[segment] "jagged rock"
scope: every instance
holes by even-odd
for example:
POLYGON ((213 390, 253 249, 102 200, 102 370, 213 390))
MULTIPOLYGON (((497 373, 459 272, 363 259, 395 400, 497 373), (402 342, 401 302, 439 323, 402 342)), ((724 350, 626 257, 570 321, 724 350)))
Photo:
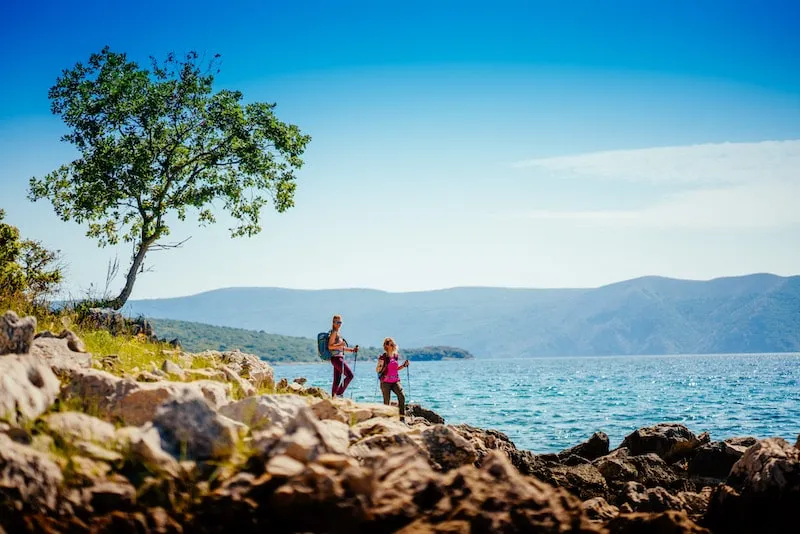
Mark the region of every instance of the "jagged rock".
POLYGON ((800 509, 800 451, 781 438, 767 438, 750 447, 732 468, 726 484, 718 486, 712 495, 704 521, 714 531, 737 533, 775 532, 785 531, 787 525, 797 524, 797 514, 800 509))
POLYGON ((164 381, 164 377, 155 374, 151 372, 145 371, 141 371, 136 377, 136 382, 145 382, 150 383, 164 381))
POLYGON ((94 513, 99 514, 105 514, 113 511, 124 510, 129 510, 134 506, 136 495, 136 489, 126 480, 101 481, 86 489, 87 498, 94 513))
POLYGON ((10 422, 18 424, 35 419, 54 403, 59 393, 60 383, 49 367, 33 355, 29 354, 11 354, 0 357, 0 417, 10 422))
POLYGON ((120 462, 124 459, 123 456, 116 452, 107 449, 95 443, 80 440, 73 443, 73 445, 80 454, 94 460, 116 464, 120 462))
POLYGON ((572 466, 557 465, 549 468, 549 476, 541 479, 554 486, 564 488, 574 495, 578 496, 582 500, 598 497, 607 498, 609 494, 609 489, 605 479, 597 468, 590 464, 584 464, 572 466))
POLYGON ((563 490, 553 488, 533 478, 525 478, 517 472, 502 453, 491 452, 480 469, 468 464, 443 476, 428 472, 419 462, 407 466, 397 466, 390 462, 378 467, 380 478, 374 494, 376 506, 372 509, 378 523, 386 529, 403 533, 422 532, 579 532, 583 533, 600 532, 600 528, 592 524, 581 509, 581 502, 563 490))
POLYGON ((91 369, 76 372, 62 394, 66 398, 74 398, 80 400, 86 408, 106 419, 118 420, 131 425, 141 425, 153 419, 156 411, 161 404, 186 392, 196 391, 203 395, 212 407, 217 408, 228 402, 230 386, 215 381, 197 381, 189 383, 180 383, 164 381, 153 383, 142 383, 126 378, 119 378, 105 372, 91 369))
POLYGON ((242 378, 227 365, 224 364, 219 367, 223 372, 228 380, 237 385, 245 397, 249 397, 256 394, 256 389, 250 382, 246 381, 242 378))
POLYGON ((313 404, 311 408, 317 418, 321 420, 330 419, 346 423, 348 420, 344 413, 340 411, 336 405, 329 399, 323 399, 313 404))
POLYGON ((185 380, 186 376, 185 371, 177 364, 169 359, 165 359, 162 365, 161 370, 168 375, 175 376, 181 380, 185 380))
POLYGON ((610 504, 602 497, 594 497, 583 502, 581 506, 587 516, 590 520, 604 522, 619 516, 619 508, 610 504))
POLYGON ((314 397, 322 399, 329 399, 330 395, 321 388, 316 386, 309 387, 305 387, 303 394, 310 397, 314 397))
POLYGON ((626 483, 623 495, 621 496, 622 502, 628 503, 635 512, 661 512, 669 510, 679 510, 683 509, 684 505, 683 501, 670 494, 667 490, 661 487, 647 488, 637 482, 631 481, 626 483))
POLYGON ((282 391, 287 389, 288 387, 288 380, 285 378, 281 378, 279 382, 275 386, 277 391, 282 391))
POLYGON ((202 368, 200 369, 185 369, 185 373, 188 379, 197 379, 220 380, 225 380, 225 374, 220 370, 208 368, 202 368))
POLYGON ((712 489, 709 487, 705 487, 707 488, 699 493, 695 492, 685 491, 678 492, 676 496, 683 504, 682 508, 689 513, 690 517, 697 519, 701 518, 705 513, 707 509, 712 489))
POLYGON ((45 416, 44 420, 50 432, 57 435, 63 440, 69 442, 79 440, 102 443, 108 443, 113 442, 115 435, 115 430, 114 426, 107 422, 80 412, 57 412, 45 416))
POLYGON ((401 433, 408 433, 410 428, 398 420, 382 418, 374 418, 358 423, 350 428, 359 438, 365 438, 371 436, 383 434, 387 435, 401 433))
POLYGON ((700 439, 684 425, 675 423, 662 423, 651 427, 640 428, 625 437, 620 447, 627 448, 630 455, 634 456, 649 453, 654 453, 669 462, 689 455, 693 450, 709 441, 707 433, 700 439))
POLYGON ((291 477, 301 473, 305 468, 304 464, 288 455, 278 454, 270 459, 266 466, 266 472, 274 476, 291 477))
POLYGON ((419 417, 434 424, 445 424, 445 419, 433 411, 425 408, 418 404, 408 404, 406 407, 406 416, 419 417))
POLYGON ((607 527, 610 534, 711 534, 711 531, 696 524, 682 511, 667 511, 654 514, 646 513, 624 513, 609 521, 607 527))
POLYGON ((69 482, 73 485, 89 486, 99 481, 103 481, 112 469, 107 463, 76 455, 72 455, 69 459, 68 464, 69 482))
POLYGON ((268 394, 248 398, 231 403, 218 409, 221 414, 234 420, 243 423, 252 429, 257 429, 269 425, 276 425, 283 428, 294 420, 300 411, 308 408, 308 404, 304 398, 296 395, 278 394, 268 394))
POLYGON ((176 457, 200 461, 227 458, 232 454, 238 440, 236 427, 231 420, 215 412, 201 394, 196 391, 185 391, 160 405, 153 420, 153 424, 160 434, 162 449, 176 457))
POLYGON ((161 437, 158 431, 150 422, 141 427, 124 427, 117 430, 115 439, 117 446, 133 463, 140 464, 150 472, 164 475, 170 477, 177 477, 180 469, 177 460, 161 448, 161 437))
POLYGON ((559 460, 563 461, 571 456, 576 456, 590 461, 609 454, 609 438, 604 432, 595 432, 587 441, 568 449, 562 451, 557 454, 559 460))
POLYGON ((44 360, 58 377, 64 380, 69 380, 75 372, 84 369, 89 369, 92 365, 92 355, 83 351, 80 352, 72 350, 68 339, 59 337, 37 337, 33 342, 31 348, 30 353, 44 360))
POLYGON ((303 385, 307 382, 307 379, 304 377, 298 377, 293 379, 293 382, 303 385))
POLYGON ((733 466, 742 456, 748 447, 743 445, 735 445, 727 441, 715 442, 703 445, 696 450, 688 465, 688 472, 691 476, 711 478, 717 479, 721 481, 727 478, 733 466))
POLYGON ((505 453, 516 467, 526 474, 532 474, 531 471, 527 471, 523 464, 527 457, 532 457, 532 454, 527 451, 518 451, 513 443, 504 433, 491 429, 486 430, 478 428, 466 424, 450 425, 453 430, 457 432, 469 442, 475 450, 477 455, 476 465, 480 466, 485 456, 492 450, 497 450, 505 453))
POLYGON ((4 315, 0 316, 0 355, 11 354, 25 354, 29 352, 37 325, 36 318, 32 316, 21 318, 14 312, 9 310, 4 315))
POLYGON ((199 357, 209 358, 226 365, 239 376, 248 381, 257 388, 270 388, 274 387, 274 372, 271 366, 257 356, 236 350, 232 351, 205 351, 197 355, 199 357))
POLYGON ((59 490, 63 480, 61 471, 47 454, 36 451, 29 447, 16 443, 4 434, 0 434, 0 519, 7 514, 40 513, 55 512, 59 490))
POLYGON ((445 472, 467 464, 473 464, 478 458, 474 447, 460 435, 452 429, 444 425, 435 425, 421 432, 419 442, 428 451, 429 455, 445 472))

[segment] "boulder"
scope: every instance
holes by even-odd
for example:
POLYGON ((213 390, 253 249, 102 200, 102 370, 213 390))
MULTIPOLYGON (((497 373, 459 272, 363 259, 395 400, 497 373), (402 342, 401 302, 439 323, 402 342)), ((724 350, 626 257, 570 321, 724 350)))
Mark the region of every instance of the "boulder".
POLYGON ((715 531, 735 533, 780 532, 786 531, 787 525, 797 525, 797 514, 800 509, 800 451, 781 438, 767 438, 748 448, 741 458, 735 463, 724 485, 717 486, 712 495, 704 521, 707 526, 715 531))
POLYGON ((609 437, 603 432, 595 432, 588 440, 573 447, 560 452, 557 456, 562 461, 572 456, 576 456, 590 461, 609 454, 609 437))
POLYGON ((29 352, 37 325, 36 318, 32 316, 21 318, 14 312, 9 310, 0 317, 0 355, 11 354, 25 354, 29 352))
POLYGON ((177 458, 201 461, 224 459, 232 454, 238 441, 237 426, 229 419, 215 412, 199 392, 186 390, 170 399, 159 407, 153 419, 153 425, 160 434, 162 449, 177 458))
POLYGON ((444 472, 469 464, 473 464, 478 458, 474 447, 458 433, 446 425, 436 425, 422 431, 417 441, 427 450, 429 455, 444 472))
POLYGON ((248 381, 257 388, 270 388, 274 387, 274 372, 271 366, 257 356, 236 350, 232 351, 205 351, 197 355, 198 357, 211 358, 219 363, 227 365, 235 374, 248 381))
POLYGON ((671 510, 660 513, 624 513, 609 521, 607 525, 608 531, 615 534, 713 534, 709 530, 694 523, 684 511, 675 511, 671 510))
POLYGON ((709 441, 707 433, 699 438, 684 425, 675 423, 663 423, 650 427, 640 428, 625 437, 620 447, 628 448, 629 454, 634 456, 653 452, 666 461, 670 462, 687 456, 695 449, 709 441))
POLYGON ((112 443, 115 438, 115 427, 109 423, 80 412, 57 412, 45 416, 44 420, 51 434, 55 434, 65 441, 70 442, 78 440, 101 443, 112 443))
POLYGON ((409 428, 405 424, 395 419, 377 418, 373 418, 355 424, 351 429, 358 437, 359 439, 381 434, 388 435, 402 433, 409 433, 409 428))
POLYGON ((433 411, 425 408, 418 404, 407 404, 406 409, 406 415, 408 416, 419 417, 433 424, 445 424, 445 419, 433 411))
POLYGON ((727 478, 733 466, 742 456, 748 447, 743 445, 735 445, 726 441, 705 444, 697 449, 688 464, 688 474, 692 476, 717 479, 721 481, 727 478))
POLYGON ((628 503, 633 511, 638 512, 663 512, 669 510, 679 510, 683 509, 684 505, 683 501, 670 494, 667 490, 661 487, 646 488, 640 483, 634 481, 630 481, 625 484, 625 489, 620 498, 620 503, 628 503))
POLYGON ((59 394, 60 384, 58 379, 47 365, 32 354, 11 354, 0 357, 0 417, 10 422, 19 424, 35 419, 49 408, 55 401, 59 394))
POLYGON ((618 516, 619 515, 619 511, 618 507, 611 505, 602 497, 594 497, 583 502, 581 506, 589 519, 594 521, 605 522, 618 516))
POLYGON ((140 427, 124 427, 117 430, 115 438, 116 445, 124 454, 133 465, 139 465, 149 472, 170 477, 178 477, 180 466, 175 458, 163 450, 161 446, 161 437, 158 431, 150 422, 140 427))
POLYGON ((323 420, 327 419, 336 420, 345 423, 349 422, 345 413, 339 410, 337 405, 330 399, 322 399, 311 406, 312 410, 318 419, 323 420))
POLYGON ((186 374, 182 367, 169 359, 165 359, 162 365, 161 370, 168 375, 176 376, 179 380, 186 380, 186 374))
POLYGON ((246 425, 252 429, 256 429, 271 425, 275 425, 284 428, 292 422, 300 411, 309 409, 308 404, 304 398, 298 395, 276 394, 268 394, 247 398, 227 405, 220 408, 220 414, 246 425))
POLYGON ((65 398, 73 398, 82 402, 87 410, 103 418, 121 422, 131 425, 141 425, 152 420, 160 405, 187 392, 198 392, 207 400, 212 407, 217 408, 227 403, 230 390, 229 385, 213 381, 198 381, 187 383, 180 383, 164 381, 152 383, 142 383, 126 378, 120 378, 105 372, 91 369, 77 371, 62 393, 65 398))
POLYGON ((577 496, 582 500, 590 499, 595 497, 608 498, 609 494, 609 489, 605 479, 597 468, 590 464, 582 464, 580 465, 568 466, 560 465, 554 466, 549 469, 549 476, 542 478, 542 480, 556 487, 564 488, 572 494, 577 496))
POLYGON ((63 480, 61 471, 48 455, 12 441, 8 436, 0 433, 0 518, 7 517, 7 514, 40 513, 51 513, 56 510, 58 493, 63 480))
POLYGON ((229 366, 222 364, 219 369, 224 373, 227 380, 228 380, 237 386, 243 396, 248 397, 252 396, 256 394, 256 388, 249 382, 240 377, 236 372, 232 370, 229 366))

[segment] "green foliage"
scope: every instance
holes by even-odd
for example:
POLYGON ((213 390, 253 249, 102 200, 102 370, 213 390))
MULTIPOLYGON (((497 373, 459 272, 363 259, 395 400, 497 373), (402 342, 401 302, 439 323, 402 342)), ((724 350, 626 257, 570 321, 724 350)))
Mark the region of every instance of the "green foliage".
POLYGON ((200 225, 216 222, 209 205, 221 205, 238 223, 231 231, 233 236, 251 236, 261 231, 260 211, 270 198, 278 213, 294 206, 295 172, 303 163, 301 156, 311 137, 302 134, 297 126, 281 122, 273 113, 276 104, 257 102, 244 104, 241 91, 212 90, 218 55, 205 66, 195 51, 181 59, 171 54, 161 63, 152 58, 150 71, 107 47, 90 57, 87 64, 79 63, 63 72, 49 92, 52 112, 60 116, 71 131, 61 138, 80 151, 80 157, 41 178, 30 179, 30 200, 49 199, 61 220, 89 224, 87 235, 103 246, 124 241, 134 243, 135 252, 123 291, 108 304, 118 308, 125 304, 147 251, 168 246, 159 241, 170 234, 168 216, 184 220, 191 209, 200 225))
POLYGON ((316 341, 308 338, 275 335, 257 331, 215 326, 191 322, 162 319, 149 319, 159 337, 167 339, 178 338, 184 349, 193 352, 200 352, 206 350, 217 350, 221 351, 238 349, 256 355, 265 360, 273 362, 306 362, 319 361, 316 350, 316 341))
POLYGON ((30 305, 40 304, 42 299, 56 291, 62 280, 61 268, 57 264, 59 258, 58 251, 46 250, 39 241, 21 239, 19 229, 2 221, 6 213, 0 208, 0 298, 6 305, 23 303, 21 311, 27 310, 30 305))
MULTIPOLYGON (((215 326, 200 323, 162 319, 149 319, 158 335, 167 339, 178 338, 185 349, 194 352, 206 350, 232 350, 237 349, 256 355, 265 360, 272 362, 319 362, 315 339, 269 334, 264 332, 236 328, 215 326)), ((452 347, 426 347, 401 351, 402 357, 419 361, 468 358, 474 357, 466 351, 452 347)), ((376 360, 381 351, 376 347, 360 347, 358 357, 359 361, 368 360, 376 360)))

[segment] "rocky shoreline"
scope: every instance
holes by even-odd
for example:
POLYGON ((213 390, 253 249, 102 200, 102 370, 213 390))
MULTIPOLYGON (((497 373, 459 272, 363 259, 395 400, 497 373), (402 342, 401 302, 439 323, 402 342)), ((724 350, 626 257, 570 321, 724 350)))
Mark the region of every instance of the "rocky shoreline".
POLYGON ((583 443, 553 455, 520 450, 501 432, 445 423, 439 415, 414 404, 405 423, 400 422, 396 407, 331 398, 319 388, 306 387, 303 380, 275 379, 272 368, 257 357, 239 352, 176 353, 161 365, 129 374, 115 372, 114 357, 96 358, 86 352, 79 337, 70 332, 37 334, 34 317, 21 319, 10 311, 0 318, 0 533, 156 532, 161 533, 284 532, 415 532, 734 533, 795 531, 800 503, 800 446, 778 438, 735 437, 718 442, 678 424, 665 423, 636 430, 612 450, 607 435, 598 432, 583 443))

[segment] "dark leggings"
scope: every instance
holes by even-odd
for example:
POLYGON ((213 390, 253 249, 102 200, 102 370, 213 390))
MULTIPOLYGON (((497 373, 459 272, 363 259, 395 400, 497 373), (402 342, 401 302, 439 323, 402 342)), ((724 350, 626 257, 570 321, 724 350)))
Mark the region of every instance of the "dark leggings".
POLYGON ((405 412, 405 398, 403 389, 399 381, 394 383, 381 382, 380 386, 383 397, 383 401, 385 405, 390 405, 390 393, 394 392, 398 399, 398 404, 400 416, 404 418, 405 412))
POLYGON ((353 373, 342 356, 333 356, 330 360, 333 366, 334 371, 333 376, 332 391, 331 395, 343 395, 346 389, 353 378, 353 373), (341 386, 339 385, 343 373, 345 379, 341 386))

